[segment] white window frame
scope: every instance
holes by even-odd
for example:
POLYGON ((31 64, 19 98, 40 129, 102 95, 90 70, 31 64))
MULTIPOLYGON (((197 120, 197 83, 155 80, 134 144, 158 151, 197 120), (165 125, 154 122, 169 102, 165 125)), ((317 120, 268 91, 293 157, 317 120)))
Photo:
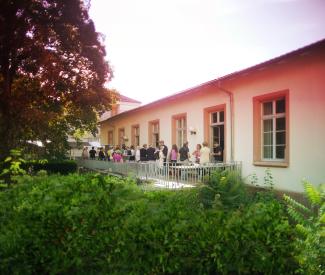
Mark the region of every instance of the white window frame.
POLYGON ((176 142, 175 142, 178 147, 179 148, 183 146, 183 145, 187 140, 187 123, 186 118, 187 117, 183 116, 176 119, 175 120, 176 125, 175 129, 176 135, 176 142), (179 141, 179 136, 180 138, 180 144, 178 143, 179 141))
POLYGON ((211 142, 210 143, 212 147, 214 142, 213 137, 213 130, 212 128, 216 126, 224 125, 225 118, 225 114, 224 110, 219 110, 221 111, 215 111, 210 113, 210 140, 211 142), (217 113, 217 122, 213 122, 213 114, 214 114, 217 113), (224 118, 222 122, 220 122, 220 113, 223 112, 224 116, 224 118))
POLYGON ((156 147, 159 142, 160 134, 160 128, 159 121, 155 122, 152 122, 151 125, 152 128, 151 129, 152 145, 152 146, 156 147), (156 136, 158 133, 158 140, 156 140, 156 136))
POLYGON ((261 102, 261 155, 261 159, 264 161, 276 161, 283 162, 286 158, 286 149, 284 152, 284 158, 276 158, 276 146, 279 145, 284 145, 285 148, 287 144, 276 144, 276 133, 279 132, 285 132, 286 136, 287 134, 287 129, 281 130, 277 131, 276 128, 276 119, 279 118, 285 118, 285 122, 287 120, 286 117, 286 112, 282 113, 276 113, 276 101, 283 99, 286 105, 286 98, 275 98, 277 99, 268 100, 261 102), (273 158, 265 158, 264 155, 264 120, 269 120, 272 119, 272 154, 273 158), (272 102, 272 114, 268 115, 264 115, 263 112, 264 108, 264 104, 269 102, 272 102))

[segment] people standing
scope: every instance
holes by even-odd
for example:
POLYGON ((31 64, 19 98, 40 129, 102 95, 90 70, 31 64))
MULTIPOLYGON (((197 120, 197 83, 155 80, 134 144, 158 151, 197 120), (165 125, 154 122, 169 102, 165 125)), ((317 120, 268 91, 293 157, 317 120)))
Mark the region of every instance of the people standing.
POLYGON ((159 157, 158 161, 159 163, 159 167, 163 167, 164 166, 164 162, 165 156, 163 152, 164 146, 160 146, 159 153, 159 157))
POLYGON ((148 161, 155 161, 155 153, 156 149, 150 144, 147 150, 147 157, 148 161))
POLYGON ((94 160, 96 157, 96 151, 93 146, 92 149, 89 151, 90 159, 94 160))
POLYGON ((162 139, 159 143, 160 147, 162 146, 163 147, 162 151, 164 155, 164 163, 166 163, 167 159, 168 152, 168 148, 165 144, 164 146, 164 142, 162 139))
POLYGON ((140 150, 140 161, 146 161, 148 160, 147 151, 147 144, 143 144, 143 146, 140 150))
POLYGON ((106 157, 107 161, 111 161, 112 151, 109 145, 108 148, 106 152, 106 157))
POLYGON ((135 158, 136 162, 139 162, 140 160, 140 146, 137 146, 135 152, 135 158))
POLYGON ((82 158, 84 159, 88 159, 89 157, 88 147, 85 146, 83 149, 82 154, 82 158))
POLYGON ((102 146, 99 150, 98 156, 98 160, 105 160, 105 156, 102 146))
POLYGON ((172 149, 170 153, 170 161, 172 165, 176 165, 178 157, 178 149, 176 144, 173 144, 172 147, 172 149))
POLYGON ((202 143, 203 146, 200 151, 200 164, 206 164, 210 162, 210 147, 209 149, 208 144, 206 141, 202 143))
POLYGON ((200 151, 202 147, 201 144, 197 144, 196 146, 196 150, 191 154, 195 157, 194 158, 195 163, 200 163, 200 151))
POLYGON ((122 152, 119 147, 120 146, 116 146, 116 147, 113 154, 113 161, 116 162, 123 162, 122 152))
POLYGON ((215 144, 214 142, 213 152, 212 154, 214 158, 215 163, 216 162, 223 162, 223 149, 219 144, 217 141, 215 144))
POLYGON ((131 154, 130 157, 130 161, 135 161, 135 150, 133 145, 131 145, 130 150, 131 154))
POLYGON ((190 155, 189 153, 188 142, 185 142, 181 148, 180 148, 179 152, 180 158, 180 162, 185 163, 183 164, 187 164, 189 161, 190 155))

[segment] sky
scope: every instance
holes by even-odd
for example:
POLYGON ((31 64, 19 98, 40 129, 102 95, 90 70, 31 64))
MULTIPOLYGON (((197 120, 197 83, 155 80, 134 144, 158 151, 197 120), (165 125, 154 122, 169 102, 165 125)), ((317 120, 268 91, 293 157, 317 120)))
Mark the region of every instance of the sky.
POLYGON ((104 35, 107 54, 107 58, 114 72, 114 78, 108 83, 108 87, 117 89, 121 94, 140 101, 145 104, 202 83, 254 65, 325 38, 325 0, 159 0, 91 0, 90 16, 95 24, 96 30, 104 35))

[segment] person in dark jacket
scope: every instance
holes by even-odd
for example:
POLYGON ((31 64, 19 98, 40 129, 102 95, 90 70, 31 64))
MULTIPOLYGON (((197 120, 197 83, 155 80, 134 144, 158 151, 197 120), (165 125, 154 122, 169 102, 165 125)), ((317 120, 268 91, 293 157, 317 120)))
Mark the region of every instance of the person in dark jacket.
POLYGON ((100 148, 100 150, 98 154, 98 160, 105 160, 105 155, 103 149, 104 148, 100 148))
POLYGON ((180 162, 182 162, 187 163, 189 160, 190 155, 189 153, 188 142, 185 142, 182 147, 181 147, 179 151, 180 157, 180 162))
POLYGON ((150 144, 147 150, 147 157, 148 161, 155 161, 155 153, 156 149, 151 145, 150 144))
POLYGON ((93 159, 94 160, 96 156, 96 151, 93 146, 92 149, 89 151, 90 159, 93 159))
POLYGON ((140 150, 140 161, 146 161, 148 160, 147 149, 147 144, 144 144, 142 148, 140 150))

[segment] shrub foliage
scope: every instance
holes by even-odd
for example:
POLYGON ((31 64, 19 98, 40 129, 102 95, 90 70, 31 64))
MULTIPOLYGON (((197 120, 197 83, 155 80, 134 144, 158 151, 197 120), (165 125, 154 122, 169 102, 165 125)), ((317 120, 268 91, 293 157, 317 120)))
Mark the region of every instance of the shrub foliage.
POLYGON ((172 191, 141 191, 133 181, 91 174, 80 175, 72 174, 65 176, 53 175, 47 176, 42 173, 33 177, 25 175, 19 178, 18 184, 0 194, 2 205, 0 209, 0 274, 7 274, 138 274, 280 274, 290 274, 296 269, 291 241, 292 231, 285 217, 281 204, 275 200, 271 202, 254 202, 245 206, 225 209, 222 205, 215 204, 214 207, 206 208, 202 202, 199 189, 172 191))

